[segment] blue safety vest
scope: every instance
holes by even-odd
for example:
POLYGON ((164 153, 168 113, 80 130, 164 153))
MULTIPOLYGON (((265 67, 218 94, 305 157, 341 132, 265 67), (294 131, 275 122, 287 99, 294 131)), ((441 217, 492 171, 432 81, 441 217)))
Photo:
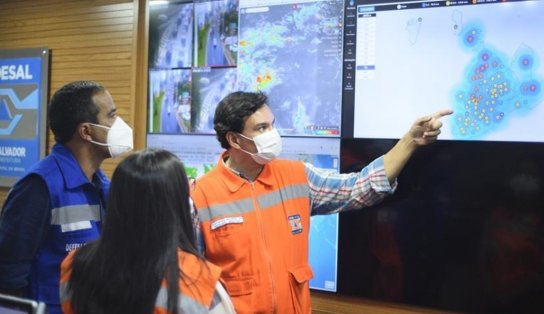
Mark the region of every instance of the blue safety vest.
POLYGON ((35 259, 30 276, 30 297, 43 302, 47 304, 49 314, 61 313, 59 293, 60 273, 60 265, 62 261, 70 251, 98 238, 101 228, 101 223, 110 182, 101 170, 96 171, 92 184, 84 174, 79 164, 67 147, 60 144, 55 144, 50 155, 34 166, 27 175, 32 174, 39 175, 45 182, 49 192, 51 216, 50 224, 46 229, 35 259))

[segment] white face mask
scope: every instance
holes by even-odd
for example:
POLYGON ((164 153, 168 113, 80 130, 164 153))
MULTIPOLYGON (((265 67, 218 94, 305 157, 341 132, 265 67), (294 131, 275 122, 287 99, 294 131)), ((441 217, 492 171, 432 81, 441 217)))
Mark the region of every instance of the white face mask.
POLYGON ((91 124, 91 125, 103 128, 108 129, 107 140, 107 144, 91 141, 91 142, 97 145, 103 146, 107 146, 109 151, 112 158, 114 158, 120 155, 133 149, 133 132, 131 128, 118 116, 110 128, 102 125, 96 124, 91 124))
POLYGON ((251 156, 256 163, 263 165, 271 161, 280 155, 282 148, 282 141, 280 135, 276 129, 272 129, 272 130, 256 136, 252 139, 244 135, 239 133, 243 137, 254 142, 257 149, 257 153, 251 153, 242 149, 241 150, 245 152, 251 156))

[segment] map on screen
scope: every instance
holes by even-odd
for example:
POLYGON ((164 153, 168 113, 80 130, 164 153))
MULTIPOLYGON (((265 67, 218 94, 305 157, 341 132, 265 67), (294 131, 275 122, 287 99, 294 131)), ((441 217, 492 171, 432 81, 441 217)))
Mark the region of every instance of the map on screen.
POLYGON ((355 138, 399 138, 416 118, 447 108, 454 110, 454 114, 444 119, 441 139, 540 142, 544 141, 544 130, 541 122, 544 118, 544 67, 541 63, 544 56, 544 42, 541 34, 544 24, 541 14, 544 10, 544 1, 492 1, 410 1, 406 2, 360 1, 356 3, 356 43, 353 133, 355 138))

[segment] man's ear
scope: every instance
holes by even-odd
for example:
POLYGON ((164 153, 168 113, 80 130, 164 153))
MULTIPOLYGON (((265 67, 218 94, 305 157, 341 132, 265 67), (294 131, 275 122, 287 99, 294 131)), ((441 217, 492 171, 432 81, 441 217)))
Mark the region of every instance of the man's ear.
POLYGON ((92 135, 93 130, 90 124, 86 123, 82 123, 78 125, 76 130, 77 136, 79 136, 83 141, 87 141, 89 142, 93 140, 92 135))
POLYGON ((239 138, 234 132, 228 131, 225 136, 230 146, 236 148, 240 148, 239 139, 239 138))

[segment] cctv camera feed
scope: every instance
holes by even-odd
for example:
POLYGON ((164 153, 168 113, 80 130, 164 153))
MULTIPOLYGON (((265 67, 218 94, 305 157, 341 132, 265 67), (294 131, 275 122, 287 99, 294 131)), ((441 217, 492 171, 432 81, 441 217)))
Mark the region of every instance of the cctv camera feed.
POLYGON ((149 24, 149 67, 154 68, 175 68, 190 67, 192 63, 193 21, 193 2, 179 3, 171 3, 159 4, 155 2, 150 2, 149 24))
MULTIPOLYGON (((315 276, 310 282, 310 288, 335 292, 337 285, 337 261, 338 239, 338 214, 331 215, 312 216, 310 226, 309 260, 315 276)), ((200 135, 177 135, 149 134, 147 140, 147 146, 151 148, 167 149, 175 154, 183 161, 188 177, 194 179, 203 175, 215 167, 223 150, 214 136, 200 135)), ((336 172, 339 170, 340 139, 330 138, 285 137, 283 141, 282 158, 294 160, 299 160, 310 163, 317 167, 336 172)))
POLYGON ((506 1, 502 0, 474 1, 412 1, 402 2, 350 0, 346 10, 351 10, 356 23, 352 23, 351 37, 346 27, 346 39, 355 40, 355 49, 347 59, 354 60, 354 110, 353 135, 357 138, 397 138, 412 121, 416 117, 448 108, 455 110, 453 115, 444 119, 441 139, 458 140, 544 142, 544 94, 542 90, 544 86, 544 42, 542 38, 544 1, 506 1), (386 120, 388 128, 382 127, 386 120))
POLYGON ((212 134, 216 133, 213 126, 213 121, 215 110, 220 100, 232 92, 237 91, 237 76, 235 68, 194 68, 192 76, 192 98, 191 117, 192 133, 212 134))
POLYGON ((149 119, 148 124, 150 133, 186 133, 190 131, 191 127, 191 70, 177 69, 172 70, 149 70, 149 119))
POLYGON ((295 1, 275 0, 271 1, 241 0, 239 9, 240 23, 238 50, 238 83, 241 90, 255 91, 260 90, 269 95, 269 104, 276 117, 276 126, 282 135, 325 136, 339 136, 341 117, 342 51, 342 33, 343 1, 295 1))
POLYGON ((195 34, 194 57, 194 66, 199 67, 222 66, 231 66, 236 65, 237 56, 238 30, 238 0, 220 0, 218 1, 195 1, 194 5, 195 13, 195 34))

